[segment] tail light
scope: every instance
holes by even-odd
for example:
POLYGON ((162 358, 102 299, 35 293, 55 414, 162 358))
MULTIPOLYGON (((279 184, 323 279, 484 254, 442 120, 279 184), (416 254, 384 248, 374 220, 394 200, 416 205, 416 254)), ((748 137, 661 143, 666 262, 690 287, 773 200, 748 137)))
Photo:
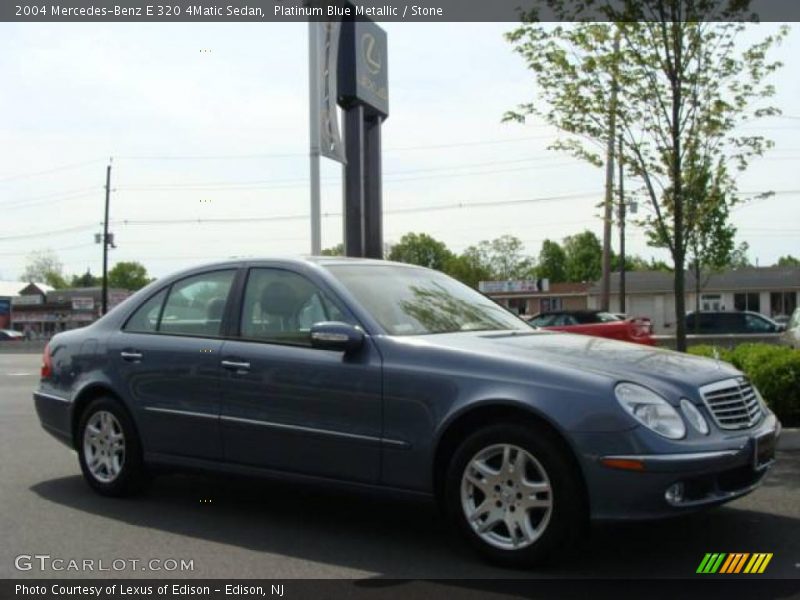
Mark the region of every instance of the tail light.
POLYGON ((41 373, 41 378, 45 379, 49 378, 52 374, 53 370, 52 360, 50 354, 49 343, 47 343, 44 349, 42 358, 41 373))

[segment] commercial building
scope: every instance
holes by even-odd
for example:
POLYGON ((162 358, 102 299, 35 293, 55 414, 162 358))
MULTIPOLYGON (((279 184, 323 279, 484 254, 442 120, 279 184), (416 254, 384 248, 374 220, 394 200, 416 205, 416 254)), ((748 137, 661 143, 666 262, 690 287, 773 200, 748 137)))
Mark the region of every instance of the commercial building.
POLYGON ((532 316, 542 312, 558 310, 581 310, 587 308, 588 294, 591 283, 550 283, 545 280, 522 282, 481 282, 480 290, 502 305, 522 316, 532 316), (505 283, 514 285, 500 285, 505 283))
MULTIPOLYGON (((702 276, 699 303, 700 311, 754 311, 770 317, 790 315, 800 303, 800 267, 750 267, 702 276)), ((633 316, 650 317, 656 334, 673 334, 675 322, 674 275, 668 272, 646 271, 626 272, 626 313, 633 316)), ((685 279, 686 311, 695 310, 697 297, 694 274, 687 273, 685 279)), ((619 273, 613 273, 611 281, 610 310, 617 313, 620 308, 620 282, 619 273)), ((588 290, 588 308, 593 309, 601 307, 601 283, 597 282, 588 290)))
POLYGON ((22 294, 27 291, 32 294, 45 294, 53 289, 52 287, 41 283, 31 283, 16 281, 0 281, 0 329, 7 329, 12 327, 12 302, 22 294))
MULTIPOLYGON (((35 338, 48 338, 58 332, 85 326, 99 318, 102 304, 102 288, 98 287, 66 289, 45 291, 37 284, 31 284, 19 291, 17 296, 11 298, 11 327, 35 338)), ((132 293, 121 289, 109 289, 108 295, 110 308, 121 302, 132 293)))

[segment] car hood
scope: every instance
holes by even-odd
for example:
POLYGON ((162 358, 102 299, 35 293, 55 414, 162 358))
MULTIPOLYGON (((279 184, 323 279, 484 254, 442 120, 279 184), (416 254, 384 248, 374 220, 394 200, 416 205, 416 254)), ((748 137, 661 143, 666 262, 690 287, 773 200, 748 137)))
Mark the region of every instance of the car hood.
POLYGON ((702 385, 742 374, 737 369, 724 362, 653 347, 603 338, 550 331, 533 331, 529 332, 466 332, 420 336, 419 339, 430 345, 489 356, 495 359, 505 357, 510 360, 534 363, 541 366, 552 364, 562 369, 566 367, 605 375, 618 380, 641 381, 656 380, 680 387, 696 388, 702 385))

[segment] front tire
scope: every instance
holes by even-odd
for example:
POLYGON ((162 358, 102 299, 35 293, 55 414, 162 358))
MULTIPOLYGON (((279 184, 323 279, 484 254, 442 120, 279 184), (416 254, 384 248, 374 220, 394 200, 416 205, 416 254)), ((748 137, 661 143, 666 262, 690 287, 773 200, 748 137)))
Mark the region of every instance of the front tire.
POLYGON ((147 481, 142 456, 141 444, 132 420, 128 413, 118 401, 109 397, 103 397, 93 400, 80 417, 77 441, 77 448, 81 470, 86 481, 94 490, 102 495, 116 497, 129 496, 141 491, 147 481))
POLYGON ((528 567, 554 557, 575 541, 584 528, 587 514, 579 474, 565 455, 564 445, 549 430, 535 424, 523 425, 500 423, 479 430, 468 436, 455 451, 448 468, 445 485, 445 506, 456 527, 483 556, 497 564, 514 567, 528 567))

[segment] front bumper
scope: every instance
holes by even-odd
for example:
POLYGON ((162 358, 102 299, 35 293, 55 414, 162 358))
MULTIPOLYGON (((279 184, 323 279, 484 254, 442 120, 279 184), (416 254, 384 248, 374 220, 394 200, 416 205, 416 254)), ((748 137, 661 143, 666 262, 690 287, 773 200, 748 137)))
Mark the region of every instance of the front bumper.
POLYGON ((780 422, 771 413, 752 429, 710 440, 705 448, 696 445, 689 451, 667 451, 656 452, 645 448, 641 441, 649 432, 639 430, 620 434, 590 434, 592 446, 604 446, 610 451, 583 453, 582 459, 590 500, 592 517, 596 519, 630 520, 660 518, 678 515, 702 508, 721 504, 750 493, 760 485, 771 466, 771 461, 756 465, 756 440, 763 440, 771 434, 778 438, 781 430, 780 422), (666 490, 680 483, 681 497, 667 499, 666 490), (609 464, 637 466, 637 470, 610 467, 609 464), (617 439, 600 441, 597 436, 612 436, 617 439), (628 451, 618 451, 627 447, 628 451))

